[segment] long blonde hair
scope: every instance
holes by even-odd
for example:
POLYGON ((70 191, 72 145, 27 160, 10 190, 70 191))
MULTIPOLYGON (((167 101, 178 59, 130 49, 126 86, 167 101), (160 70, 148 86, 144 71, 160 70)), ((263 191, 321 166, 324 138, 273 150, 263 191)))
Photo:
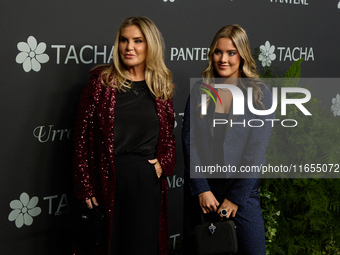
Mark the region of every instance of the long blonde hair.
POLYGON ((125 20, 120 27, 117 33, 114 46, 113 55, 113 61, 111 65, 109 65, 107 70, 102 73, 102 77, 107 76, 104 78, 104 83, 109 86, 115 87, 119 90, 125 91, 131 87, 131 83, 126 82, 132 80, 129 73, 120 59, 119 50, 119 46, 120 36, 124 28, 135 25, 140 29, 146 39, 147 47, 147 52, 145 74, 145 78, 147 85, 154 96, 162 100, 166 100, 172 98, 173 93, 172 74, 166 66, 164 62, 164 50, 165 46, 163 38, 160 32, 154 23, 149 18, 143 17, 130 17, 125 20))
POLYGON ((262 96, 262 92, 260 88, 257 84, 258 83, 264 84, 259 78, 259 76, 256 71, 256 63, 252 56, 249 42, 248 37, 245 30, 237 24, 222 27, 216 34, 210 46, 210 51, 208 57, 209 61, 207 66, 202 75, 204 83, 211 84, 211 86, 214 86, 214 79, 219 77, 213 65, 213 55, 216 49, 217 43, 220 38, 227 38, 231 39, 234 45, 237 49, 241 57, 240 70, 240 78, 251 78, 250 81, 245 84, 244 85, 241 81, 241 85, 245 88, 249 86, 253 87, 253 95, 255 104, 259 106, 264 107, 263 103, 261 101, 262 96))

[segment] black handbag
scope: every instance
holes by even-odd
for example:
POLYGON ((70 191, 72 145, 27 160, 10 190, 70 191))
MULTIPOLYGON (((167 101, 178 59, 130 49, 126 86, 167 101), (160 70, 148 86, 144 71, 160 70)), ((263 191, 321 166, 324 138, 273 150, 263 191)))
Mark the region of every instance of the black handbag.
POLYGON ((94 206, 91 210, 84 204, 78 204, 75 215, 75 231, 77 236, 78 242, 82 244, 91 249, 97 247, 102 244, 105 239, 105 221, 104 223, 105 218, 100 206, 94 206))
POLYGON ((210 221, 206 221, 202 215, 202 224, 196 226, 194 233, 196 242, 197 251, 198 255, 211 255, 236 253, 238 250, 238 244, 235 225, 231 219, 221 218, 221 220, 210 221))

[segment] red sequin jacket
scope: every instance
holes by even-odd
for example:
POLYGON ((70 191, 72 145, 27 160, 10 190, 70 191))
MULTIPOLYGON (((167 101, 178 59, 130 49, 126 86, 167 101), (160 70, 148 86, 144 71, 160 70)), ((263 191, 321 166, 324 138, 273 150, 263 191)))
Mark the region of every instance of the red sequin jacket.
MULTIPOLYGON (((78 200, 83 201, 92 197, 96 197, 98 201, 104 208, 108 221, 108 234, 107 245, 109 248, 112 230, 112 211, 115 191, 114 188, 115 175, 114 168, 114 125, 116 89, 102 84, 100 76, 102 69, 98 68, 90 72, 91 76, 89 81, 81 96, 74 131, 74 140, 75 152, 74 159, 75 181, 75 192, 78 200)), ((155 98, 155 102, 160 124, 160 128, 156 152, 156 156, 162 166, 163 172, 161 179, 162 183, 162 193, 159 230, 159 255, 167 254, 169 237, 168 230, 167 188, 166 177, 173 174, 176 159, 175 148, 175 142, 173 133, 174 123, 174 113, 172 99, 163 101, 155 98)))

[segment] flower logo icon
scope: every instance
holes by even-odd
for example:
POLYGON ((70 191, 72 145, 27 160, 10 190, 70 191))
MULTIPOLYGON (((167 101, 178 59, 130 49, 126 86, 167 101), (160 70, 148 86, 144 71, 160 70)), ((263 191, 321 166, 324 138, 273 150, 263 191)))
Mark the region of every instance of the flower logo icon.
POLYGON ((39 199, 35 196, 30 199, 28 194, 24 192, 20 195, 20 200, 14 200, 10 202, 10 206, 13 211, 9 214, 8 219, 10 221, 15 221, 15 224, 17 228, 21 228, 24 224, 28 226, 32 225, 33 221, 33 217, 38 216, 41 212, 41 208, 37 206, 39 199))
POLYGON ((340 96, 338 93, 335 98, 332 99, 332 103, 333 105, 331 107, 331 111, 333 112, 334 116, 340 116, 340 96))
POLYGON ((275 49, 275 46, 273 45, 271 46, 268 40, 267 42, 266 40, 265 45, 261 45, 260 48, 261 53, 260 53, 258 58, 261 62, 262 60, 262 65, 263 67, 268 66, 268 67, 270 66, 272 61, 276 59, 276 54, 274 53, 275 49))
POLYGON ((34 36, 29 36, 27 40, 27 44, 26 42, 18 42, 17 47, 20 52, 16 57, 16 62, 19 64, 23 64, 23 68, 25 72, 29 72, 32 70, 36 71, 34 72, 39 72, 41 68, 41 64, 45 63, 49 61, 49 57, 48 55, 44 53, 46 49, 46 44, 43 42, 37 43, 37 41, 34 36))

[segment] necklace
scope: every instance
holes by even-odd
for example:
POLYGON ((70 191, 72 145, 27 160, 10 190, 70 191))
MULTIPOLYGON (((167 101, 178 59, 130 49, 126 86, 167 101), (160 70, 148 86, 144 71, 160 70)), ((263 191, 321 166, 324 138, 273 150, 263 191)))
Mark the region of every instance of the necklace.
POLYGON ((131 88, 131 89, 135 96, 136 96, 140 93, 146 91, 148 87, 146 86, 145 86, 141 88, 131 88))

